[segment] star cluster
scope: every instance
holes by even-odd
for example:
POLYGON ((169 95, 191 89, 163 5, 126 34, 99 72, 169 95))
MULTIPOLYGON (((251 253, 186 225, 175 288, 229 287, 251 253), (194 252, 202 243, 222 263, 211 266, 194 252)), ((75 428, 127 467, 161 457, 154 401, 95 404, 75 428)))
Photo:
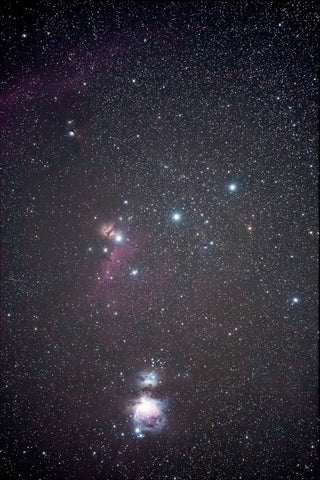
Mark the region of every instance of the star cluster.
POLYGON ((318 224, 317 220, 318 78, 317 35, 319 11, 315 1, 278 2, 244 1, 151 2, 53 1, 24 2, 16 0, 3 6, 2 139, 2 351, 1 471, 6 479, 79 480, 120 479, 231 480, 318 479, 317 411, 318 357, 318 224))

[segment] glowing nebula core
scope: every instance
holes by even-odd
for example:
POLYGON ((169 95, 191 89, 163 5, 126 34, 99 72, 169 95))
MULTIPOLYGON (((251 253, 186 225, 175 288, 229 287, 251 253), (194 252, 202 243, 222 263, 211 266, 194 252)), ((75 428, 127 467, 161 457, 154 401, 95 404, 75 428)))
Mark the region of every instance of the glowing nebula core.
POLYGON ((164 406, 162 402, 158 400, 151 398, 142 397, 140 401, 138 401, 135 407, 134 420, 135 428, 135 432, 140 434, 149 432, 151 433, 155 433, 160 431, 165 423, 165 417, 163 411, 164 406))

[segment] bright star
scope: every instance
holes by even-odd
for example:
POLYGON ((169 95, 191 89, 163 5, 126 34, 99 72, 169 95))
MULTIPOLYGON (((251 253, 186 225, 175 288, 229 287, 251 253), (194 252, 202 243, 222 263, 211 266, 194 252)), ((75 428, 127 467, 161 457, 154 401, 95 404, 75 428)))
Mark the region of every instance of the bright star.
POLYGON ((180 221, 181 219, 181 214, 176 212, 177 213, 173 213, 172 218, 174 221, 180 221))
POLYGON ((138 270, 137 269, 133 269, 133 271, 132 269, 130 274, 133 276, 137 275, 138 274, 138 270))
POLYGON ((103 250, 104 253, 107 253, 108 252, 108 248, 106 247, 104 247, 103 250))
POLYGON ((118 243, 119 243, 123 240, 123 236, 121 234, 117 234, 115 237, 115 241, 118 243))
POLYGON ((294 297, 292 300, 292 302, 296 304, 296 303, 300 302, 299 301, 298 297, 294 297))
POLYGON ((237 188, 236 184, 232 183, 233 184, 230 184, 228 188, 229 188, 230 191, 236 191, 236 187, 237 188))

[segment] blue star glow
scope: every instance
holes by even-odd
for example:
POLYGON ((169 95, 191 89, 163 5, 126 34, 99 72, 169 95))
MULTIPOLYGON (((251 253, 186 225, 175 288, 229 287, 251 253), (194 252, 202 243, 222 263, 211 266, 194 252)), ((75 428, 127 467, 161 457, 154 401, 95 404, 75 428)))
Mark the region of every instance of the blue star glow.
POLYGON ((172 219, 176 222, 180 221, 181 219, 181 214, 177 212, 174 212, 172 215, 172 219))

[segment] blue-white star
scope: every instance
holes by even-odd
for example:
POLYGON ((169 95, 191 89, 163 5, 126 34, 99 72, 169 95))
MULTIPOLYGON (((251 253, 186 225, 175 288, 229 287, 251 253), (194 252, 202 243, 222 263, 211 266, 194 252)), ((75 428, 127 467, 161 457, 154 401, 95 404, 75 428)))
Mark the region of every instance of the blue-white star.
POLYGON ((181 219, 181 214, 177 212, 174 212, 172 215, 172 219, 176 222, 180 221, 181 219))
POLYGON ((238 186, 234 183, 230 183, 228 187, 229 191, 234 192, 236 191, 237 187, 238 186))

